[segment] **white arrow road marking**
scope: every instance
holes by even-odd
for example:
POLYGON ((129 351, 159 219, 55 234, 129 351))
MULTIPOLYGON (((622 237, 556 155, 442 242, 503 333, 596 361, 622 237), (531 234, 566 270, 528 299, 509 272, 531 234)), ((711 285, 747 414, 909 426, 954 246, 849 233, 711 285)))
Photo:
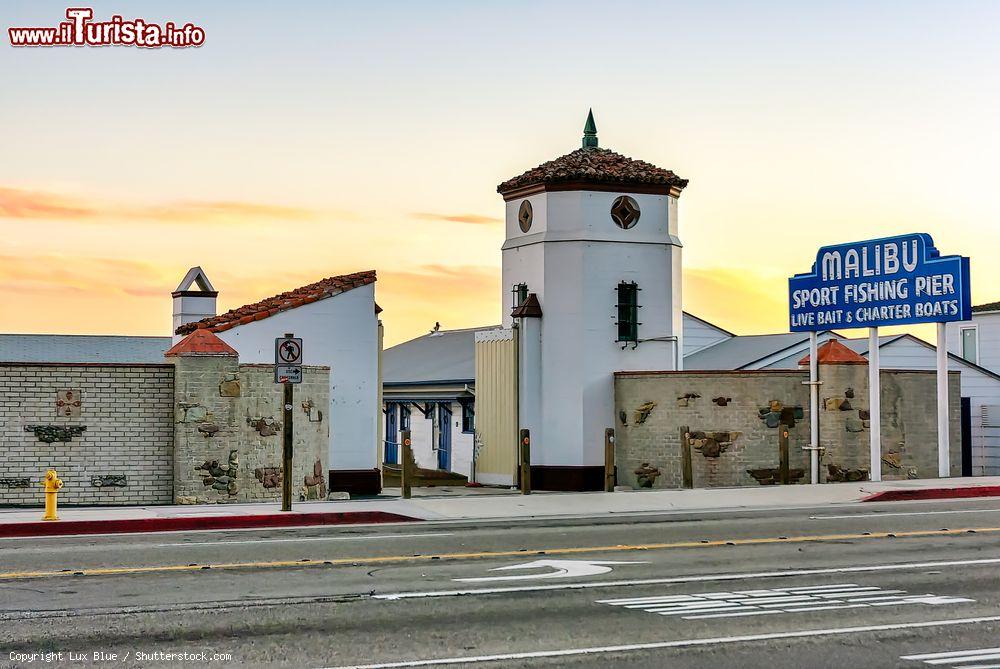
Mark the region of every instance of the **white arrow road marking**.
POLYGON ((674 584, 784 578, 828 574, 879 572, 946 567, 1000 565, 1000 558, 982 558, 967 560, 934 561, 911 563, 868 565, 843 567, 720 574, 712 574, 630 580, 596 581, 588 582, 506 586, 431 591, 399 592, 373 595, 373 599, 392 600, 415 598, 446 597, 458 596, 588 589, 674 584))
POLYGON ((574 578, 603 574, 612 571, 612 565, 637 564, 648 564, 648 562, 630 561, 567 560, 545 559, 521 564, 495 568, 490 571, 501 571, 550 568, 554 570, 550 572, 501 576, 452 579, 461 582, 483 582, 506 581, 537 579, 574 578))
POLYGON ((663 616, 679 616, 686 620, 764 615, 808 611, 823 611, 865 607, 896 606, 913 604, 936 605, 974 602, 967 598, 937 596, 929 594, 907 596, 903 590, 884 590, 877 587, 852 584, 831 585, 724 592, 701 593, 689 595, 671 595, 601 600, 595 602, 632 609, 638 609, 663 616))

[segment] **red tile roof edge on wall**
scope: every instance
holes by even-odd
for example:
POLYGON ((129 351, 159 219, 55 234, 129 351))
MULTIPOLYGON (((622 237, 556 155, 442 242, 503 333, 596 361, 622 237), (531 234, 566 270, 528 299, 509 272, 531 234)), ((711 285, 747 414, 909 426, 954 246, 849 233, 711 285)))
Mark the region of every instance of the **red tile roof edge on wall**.
MULTIPOLYGON (((868 364, 867 358, 863 357, 835 339, 831 339, 818 347, 818 364, 822 365, 827 364, 849 364, 864 365, 868 364)), ((807 355, 799 361, 799 365, 805 366, 809 364, 811 356, 807 355)))
MULTIPOLYGON (((326 278, 314 283, 264 299, 258 302, 242 306, 220 315, 185 324, 177 328, 176 334, 187 334, 200 329, 207 329, 213 332, 222 332, 237 326, 264 319, 281 312, 324 299, 357 288, 374 283, 376 279, 376 270, 370 270, 326 278)), ((376 304, 376 314, 380 311, 376 304)))
POLYGON ((189 356, 238 356, 237 351, 227 344, 209 329, 200 328, 193 331, 164 353, 164 357, 189 356))

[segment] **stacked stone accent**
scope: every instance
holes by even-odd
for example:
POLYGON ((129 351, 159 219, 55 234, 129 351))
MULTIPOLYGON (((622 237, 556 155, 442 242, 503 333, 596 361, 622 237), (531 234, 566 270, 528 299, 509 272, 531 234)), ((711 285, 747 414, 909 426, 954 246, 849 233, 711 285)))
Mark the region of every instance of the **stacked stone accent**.
MULTIPOLYGON (((179 353, 171 356, 175 363, 177 385, 175 411, 174 502, 184 504, 280 500, 282 452, 282 387, 274 382, 272 365, 240 365, 236 353, 190 354, 179 353)), ((294 389, 294 409, 293 499, 320 499, 326 496, 325 468, 328 439, 328 419, 323 411, 329 404, 329 369, 325 367, 304 367, 303 382, 294 389), (325 475, 315 477, 318 468, 325 475)))
POLYGON ((173 420, 173 371, 170 365, 60 364, 0 364, 0 505, 42 505, 42 481, 48 468, 55 468, 65 485, 59 496, 60 504, 95 505, 159 504, 172 502, 173 420), (59 405, 61 391, 73 390, 74 407, 67 406, 63 392, 63 406, 59 405))
MULTIPOLYGON (((620 373, 615 378, 616 425, 616 460, 618 483, 635 487, 678 488, 683 486, 681 426, 689 428, 694 487, 753 486, 773 482, 765 471, 779 466, 779 429, 789 429, 789 469, 805 472, 795 483, 808 483, 808 452, 801 449, 809 443, 809 404, 808 371, 795 370, 620 373)), ((882 479, 937 478, 937 433, 935 376, 934 372, 882 370, 882 479)), ((821 460, 821 481, 869 479, 868 365, 820 365, 820 438, 826 451, 821 460)), ((960 378, 955 371, 950 374, 951 474, 956 477, 961 471, 960 378)))

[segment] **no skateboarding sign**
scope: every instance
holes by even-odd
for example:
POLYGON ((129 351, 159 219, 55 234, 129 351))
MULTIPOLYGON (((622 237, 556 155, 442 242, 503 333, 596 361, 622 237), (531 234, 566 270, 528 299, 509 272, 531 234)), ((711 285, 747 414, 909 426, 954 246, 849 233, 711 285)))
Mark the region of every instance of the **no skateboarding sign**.
POLYGON ((302 380, 302 339, 293 337, 275 338, 275 383, 286 384, 299 384, 302 380))

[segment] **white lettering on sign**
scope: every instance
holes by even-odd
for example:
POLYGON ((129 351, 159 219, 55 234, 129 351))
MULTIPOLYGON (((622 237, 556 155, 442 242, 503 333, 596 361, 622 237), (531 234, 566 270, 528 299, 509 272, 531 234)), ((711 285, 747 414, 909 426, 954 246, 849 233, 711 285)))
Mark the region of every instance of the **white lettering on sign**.
POLYGON ((522 574, 502 576, 452 579, 461 582, 483 582, 539 579, 572 578, 603 574, 612 571, 612 566, 616 565, 637 564, 647 564, 647 562, 623 561, 560 560, 538 560, 531 562, 492 569, 491 571, 503 571, 548 568, 554 570, 540 573, 522 574))
POLYGON ((821 263, 822 281, 838 281, 844 279, 897 274, 901 268, 911 273, 918 265, 918 241, 914 239, 874 245, 873 250, 870 254, 868 247, 863 247, 860 252, 852 247, 845 252, 833 249, 823 252, 821 263))

